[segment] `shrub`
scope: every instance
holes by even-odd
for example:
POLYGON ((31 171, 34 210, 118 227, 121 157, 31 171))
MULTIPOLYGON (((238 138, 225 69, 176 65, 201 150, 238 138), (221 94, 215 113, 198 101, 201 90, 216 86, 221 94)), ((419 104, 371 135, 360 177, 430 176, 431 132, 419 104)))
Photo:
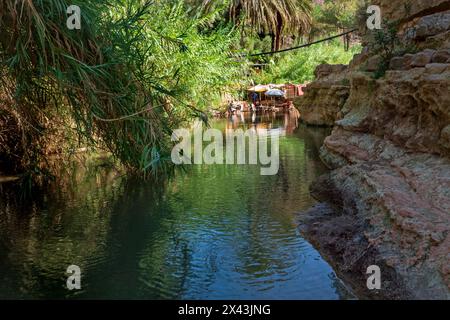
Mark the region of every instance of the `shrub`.
POLYGON ((339 41, 333 41, 329 43, 323 43, 291 52, 283 53, 279 59, 270 61, 272 65, 261 74, 256 76, 257 83, 302 83, 314 80, 314 71, 317 66, 324 63, 333 64, 348 64, 355 54, 361 50, 360 45, 355 45, 351 47, 349 51, 345 50, 339 41))

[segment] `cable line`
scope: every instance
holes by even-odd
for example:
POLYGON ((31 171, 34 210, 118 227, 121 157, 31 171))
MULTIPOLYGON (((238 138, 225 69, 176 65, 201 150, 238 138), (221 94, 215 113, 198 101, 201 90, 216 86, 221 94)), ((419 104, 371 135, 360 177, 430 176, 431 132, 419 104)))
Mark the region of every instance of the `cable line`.
POLYGON ((280 53, 299 49, 306 47, 308 47, 322 42, 329 41, 336 38, 352 33, 358 30, 359 29, 354 29, 340 34, 323 39, 319 40, 309 43, 298 46, 280 50, 276 51, 266 52, 247 55, 251 57, 256 56, 268 55, 280 53))

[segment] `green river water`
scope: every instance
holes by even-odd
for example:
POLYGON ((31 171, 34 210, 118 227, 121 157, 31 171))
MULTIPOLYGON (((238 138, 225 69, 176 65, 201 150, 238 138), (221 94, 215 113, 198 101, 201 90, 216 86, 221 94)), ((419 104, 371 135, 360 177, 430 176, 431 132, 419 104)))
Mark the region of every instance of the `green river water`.
POLYGON ((212 126, 219 129, 257 126, 281 132, 279 174, 272 176, 260 176, 260 166, 248 165, 201 165, 189 167, 186 173, 179 172, 162 186, 121 176, 109 167, 91 165, 78 167, 74 170, 66 170, 65 183, 49 187, 45 193, 36 195, 32 201, 22 201, 20 195, 9 193, 0 197, 0 298, 143 299, 345 299, 353 297, 336 275, 331 267, 309 243, 302 238, 296 227, 296 213, 307 209, 316 202, 309 195, 309 185, 317 176, 326 171, 319 159, 319 147, 330 130, 299 125, 287 115, 239 116, 212 122, 212 126), (67 267, 74 264, 82 268, 81 290, 68 291, 66 287, 67 267))

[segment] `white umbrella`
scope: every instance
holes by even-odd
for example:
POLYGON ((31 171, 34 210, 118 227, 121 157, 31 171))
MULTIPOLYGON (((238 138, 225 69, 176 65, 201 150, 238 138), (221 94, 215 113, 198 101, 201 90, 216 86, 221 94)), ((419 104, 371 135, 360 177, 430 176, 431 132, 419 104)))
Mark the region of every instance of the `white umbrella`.
POLYGON ((276 97, 284 97, 285 94, 284 91, 277 89, 271 89, 265 93, 266 96, 271 97, 271 101, 273 104, 273 106, 275 106, 275 102, 272 100, 276 97))
POLYGON ((267 96, 274 97, 284 97, 285 93, 281 90, 277 89, 272 89, 268 91, 264 94, 267 96))

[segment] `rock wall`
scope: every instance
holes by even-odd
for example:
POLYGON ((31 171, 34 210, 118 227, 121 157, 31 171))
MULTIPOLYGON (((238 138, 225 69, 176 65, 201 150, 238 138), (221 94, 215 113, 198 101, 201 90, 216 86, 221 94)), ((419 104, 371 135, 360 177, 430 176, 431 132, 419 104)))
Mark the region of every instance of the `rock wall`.
MULTIPOLYGON (((367 48, 352 61, 346 76, 350 81, 348 97, 341 108, 334 102, 339 98, 333 97, 329 100, 337 109, 333 132, 324 142, 321 152, 322 159, 333 171, 320 179, 312 187, 313 194, 319 199, 328 202, 300 215, 300 229, 306 237, 322 251, 362 297, 442 299, 450 299, 450 45, 450 1, 379 1, 384 14, 392 20, 400 20, 399 37, 416 48, 416 52, 394 57, 389 61, 386 73, 380 78, 373 77, 382 59, 367 48), (366 267, 372 264, 380 265, 386 281, 380 291, 370 291, 365 287, 366 267)), ((323 97, 334 92, 322 87, 323 97)))
POLYGON ((304 95, 298 98, 294 101, 295 106, 299 109, 301 116, 301 120, 307 124, 319 126, 333 126, 334 122, 339 118, 339 113, 348 98, 350 90, 350 84, 347 75, 347 66, 341 65, 331 65, 325 64, 317 67, 315 71, 316 80, 303 89, 304 95))
POLYGON ((416 21, 424 16, 428 16, 434 13, 440 13, 450 9, 450 2, 447 0, 414 0, 410 1, 406 0, 374 0, 370 3, 381 7, 382 13, 384 19, 392 21, 399 21, 401 29, 402 29, 410 23, 416 21))

